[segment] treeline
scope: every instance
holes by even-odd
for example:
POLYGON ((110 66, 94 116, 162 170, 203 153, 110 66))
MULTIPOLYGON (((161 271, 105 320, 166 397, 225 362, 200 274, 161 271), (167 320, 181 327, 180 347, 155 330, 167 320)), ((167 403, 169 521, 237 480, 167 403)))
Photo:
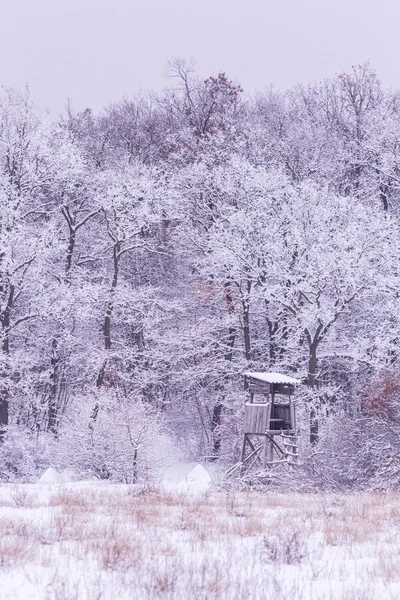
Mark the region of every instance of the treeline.
POLYGON ((0 375, 0 478, 29 478, 48 464, 121 481, 135 481, 156 463, 163 431, 191 456, 232 461, 237 458, 244 398, 241 377, 244 370, 279 371, 299 377, 304 384, 299 392, 302 451, 322 485, 376 484, 397 481, 397 456, 400 260, 399 186, 400 182, 400 94, 384 89, 368 63, 323 82, 279 92, 270 87, 251 98, 224 73, 201 80, 190 64, 177 59, 170 64, 169 87, 160 95, 144 95, 107 106, 99 115, 69 107, 56 122, 35 105, 28 90, 3 89, 0 101, 0 375))

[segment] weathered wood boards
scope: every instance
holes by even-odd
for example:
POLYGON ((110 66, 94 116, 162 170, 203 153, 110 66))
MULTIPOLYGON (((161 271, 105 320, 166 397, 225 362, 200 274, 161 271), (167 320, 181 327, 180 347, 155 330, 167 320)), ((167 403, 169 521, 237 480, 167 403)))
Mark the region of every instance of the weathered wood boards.
POLYGON ((270 386, 269 384, 265 384, 251 383, 248 387, 248 391, 252 394, 258 394, 266 396, 269 396, 270 392, 270 386))
POLYGON ((245 405, 244 426, 244 433, 259 434, 265 434, 269 415, 271 406, 270 403, 264 404, 255 404, 248 403, 245 405))

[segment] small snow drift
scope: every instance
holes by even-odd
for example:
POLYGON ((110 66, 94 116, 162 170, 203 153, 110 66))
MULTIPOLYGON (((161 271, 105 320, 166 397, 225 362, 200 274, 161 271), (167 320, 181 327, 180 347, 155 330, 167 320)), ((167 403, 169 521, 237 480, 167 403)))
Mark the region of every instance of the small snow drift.
POLYGON ((208 472, 201 464, 189 463, 179 463, 169 468, 165 473, 162 482, 162 488, 166 491, 171 492, 196 494, 206 491, 212 479, 208 472))
POLYGON ((197 464, 190 472, 187 476, 187 481, 190 483, 195 485, 199 487, 208 487, 211 481, 211 477, 204 467, 200 464, 197 464))
POLYGON ((52 484, 56 484, 67 483, 71 481, 70 477, 65 473, 61 473, 50 466, 42 475, 39 479, 37 483, 52 484))

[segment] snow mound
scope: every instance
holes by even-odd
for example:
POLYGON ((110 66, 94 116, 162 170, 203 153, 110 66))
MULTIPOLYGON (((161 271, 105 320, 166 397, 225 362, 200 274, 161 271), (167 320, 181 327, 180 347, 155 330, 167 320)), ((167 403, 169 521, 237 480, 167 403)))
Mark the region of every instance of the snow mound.
POLYGON ((37 483, 54 484, 67 483, 71 481, 71 479, 67 473, 61 473, 50 466, 42 475, 39 479, 37 483))
POLYGON ((208 472, 201 464, 189 463, 179 463, 172 466, 165 472, 162 482, 162 489, 167 492, 173 493, 194 494, 202 493, 206 491, 212 479, 208 472))
POLYGON ((200 487, 208 487, 211 481, 211 477, 204 467, 200 463, 190 471, 190 472, 187 476, 187 481, 190 483, 200 487))

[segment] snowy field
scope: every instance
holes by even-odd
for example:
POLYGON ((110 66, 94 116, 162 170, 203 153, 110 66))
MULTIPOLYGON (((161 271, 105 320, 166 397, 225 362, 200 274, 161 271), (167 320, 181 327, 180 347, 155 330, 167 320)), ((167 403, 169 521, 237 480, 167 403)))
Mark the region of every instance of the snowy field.
POLYGON ((131 486, 112 485, 90 482, 55 484, 9 484, 0 486, 0 599, 102 600, 107 599, 189 599, 336 600, 399 599, 400 595, 400 497, 392 494, 326 495, 290 495, 248 492, 226 493, 210 488, 200 471, 196 480, 173 486, 173 476, 160 491, 141 491, 131 486))

